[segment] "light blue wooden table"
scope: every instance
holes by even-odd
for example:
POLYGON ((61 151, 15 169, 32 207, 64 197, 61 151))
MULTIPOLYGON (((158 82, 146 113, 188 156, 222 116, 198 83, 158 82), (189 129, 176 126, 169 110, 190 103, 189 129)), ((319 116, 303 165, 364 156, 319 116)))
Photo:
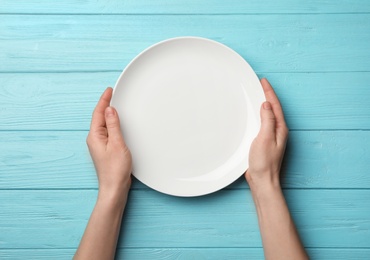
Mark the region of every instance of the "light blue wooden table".
MULTIPOLYGON (((206 37, 222 42, 239 52, 252 66, 260 77, 269 78, 281 100, 291 132, 284 167, 283 184, 285 195, 303 241, 312 259, 370 259, 370 30, 370 0, 309 1, 299 0, 229 0, 180 0, 176 1, 156 0, 56 0, 0 0, 0 259, 70 259, 75 252, 96 199, 97 183, 94 170, 85 143, 92 111, 101 92, 108 86, 113 86, 121 71, 134 56, 153 43, 171 37, 189 35, 206 37)), ((263 259, 263 254, 255 211, 248 186, 241 178, 229 187, 212 195, 198 198, 177 198, 160 194, 135 181, 132 188, 119 243, 118 259, 263 259)))

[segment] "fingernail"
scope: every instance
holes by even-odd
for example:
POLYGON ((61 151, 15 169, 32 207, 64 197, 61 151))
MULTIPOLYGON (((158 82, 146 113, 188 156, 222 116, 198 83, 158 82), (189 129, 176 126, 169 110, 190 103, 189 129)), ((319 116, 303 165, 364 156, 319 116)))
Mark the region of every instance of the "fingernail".
POLYGON ((272 107, 271 106, 270 102, 267 101, 263 103, 263 108, 266 110, 271 110, 272 107))
POLYGON ((107 107, 106 112, 105 112, 107 117, 110 117, 114 115, 114 111, 112 107, 107 107))

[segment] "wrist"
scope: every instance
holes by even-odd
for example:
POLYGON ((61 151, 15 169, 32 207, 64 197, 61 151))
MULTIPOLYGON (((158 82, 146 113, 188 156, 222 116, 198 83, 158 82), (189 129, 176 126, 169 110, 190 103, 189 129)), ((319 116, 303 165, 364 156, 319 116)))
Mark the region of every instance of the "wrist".
MULTIPOLYGON (((127 198, 130 188, 132 180, 130 175, 120 179, 114 178, 112 178, 107 180, 103 178, 99 180, 99 188, 98 199, 103 201, 106 203, 126 203, 127 198)), ((100 174, 103 176, 108 176, 108 174, 100 174)))
POLYGON ((127 201, 129 189, 123 191, 103 189, 104 188, 99 188, 97 203, 98 204, 104 205, 112 209, 124 210, 127 201))
POLYGON ((264 204, 267 202, 271 202, 275 200, 273 199, 279 198, 282 194, 282 190, 280 184, 276 184, 271 182, 267 183, 267 182, 263 185, 256 187, 251 187, 251 191, 253 199, 254 200, 256 204, 264 204))
POLYGON ((248 171, 245 176, 253 196, 256 197, 268 195, 276 192, 281 191, 280 181, 279 177, 279 173, 267 172, 262 172, 256 173, 248 170, 248 171))

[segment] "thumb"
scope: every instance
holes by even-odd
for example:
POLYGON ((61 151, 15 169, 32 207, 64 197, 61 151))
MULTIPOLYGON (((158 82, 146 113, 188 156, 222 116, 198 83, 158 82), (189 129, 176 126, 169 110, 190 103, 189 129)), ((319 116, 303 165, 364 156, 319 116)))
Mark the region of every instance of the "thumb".
POLYGON ((108 141, 112 141, 115 143, 124 144, 124 142, 123 137, 121 132, 120 123, 118 115, 116 111, 113 107, 107 107, 105 111, 105 118, 108 135, 108 141))
POLYGON ((272 137, 275 138, 276 120, 276 118, 273 112, 272 107, 270 102, 267 101, 262 104, 260 113, 261 119, 261 123, 260 136, 261 134, 264 138, 268 138, 272 137))

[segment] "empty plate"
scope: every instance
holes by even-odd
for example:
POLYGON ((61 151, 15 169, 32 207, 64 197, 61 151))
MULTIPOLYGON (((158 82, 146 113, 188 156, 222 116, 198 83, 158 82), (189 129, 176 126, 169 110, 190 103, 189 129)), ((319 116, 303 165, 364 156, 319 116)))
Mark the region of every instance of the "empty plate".
POLYGON ((222 44, 208 39, 193 37, 180 37, 159 42, 140 53, 123 71, 115 86, 111 103, 117 110, 120 118, 123 135, 127 144, 131 151, 133 160, 133 175, 146 185, 160 192, 177 196, 196 196, 208 194, 223 188, 239 178, 248 167, 248 157, 250 145, 260 128, 259 112, 264 96, 259 80, 253 70, 245 60, 233 50, 222 44))

